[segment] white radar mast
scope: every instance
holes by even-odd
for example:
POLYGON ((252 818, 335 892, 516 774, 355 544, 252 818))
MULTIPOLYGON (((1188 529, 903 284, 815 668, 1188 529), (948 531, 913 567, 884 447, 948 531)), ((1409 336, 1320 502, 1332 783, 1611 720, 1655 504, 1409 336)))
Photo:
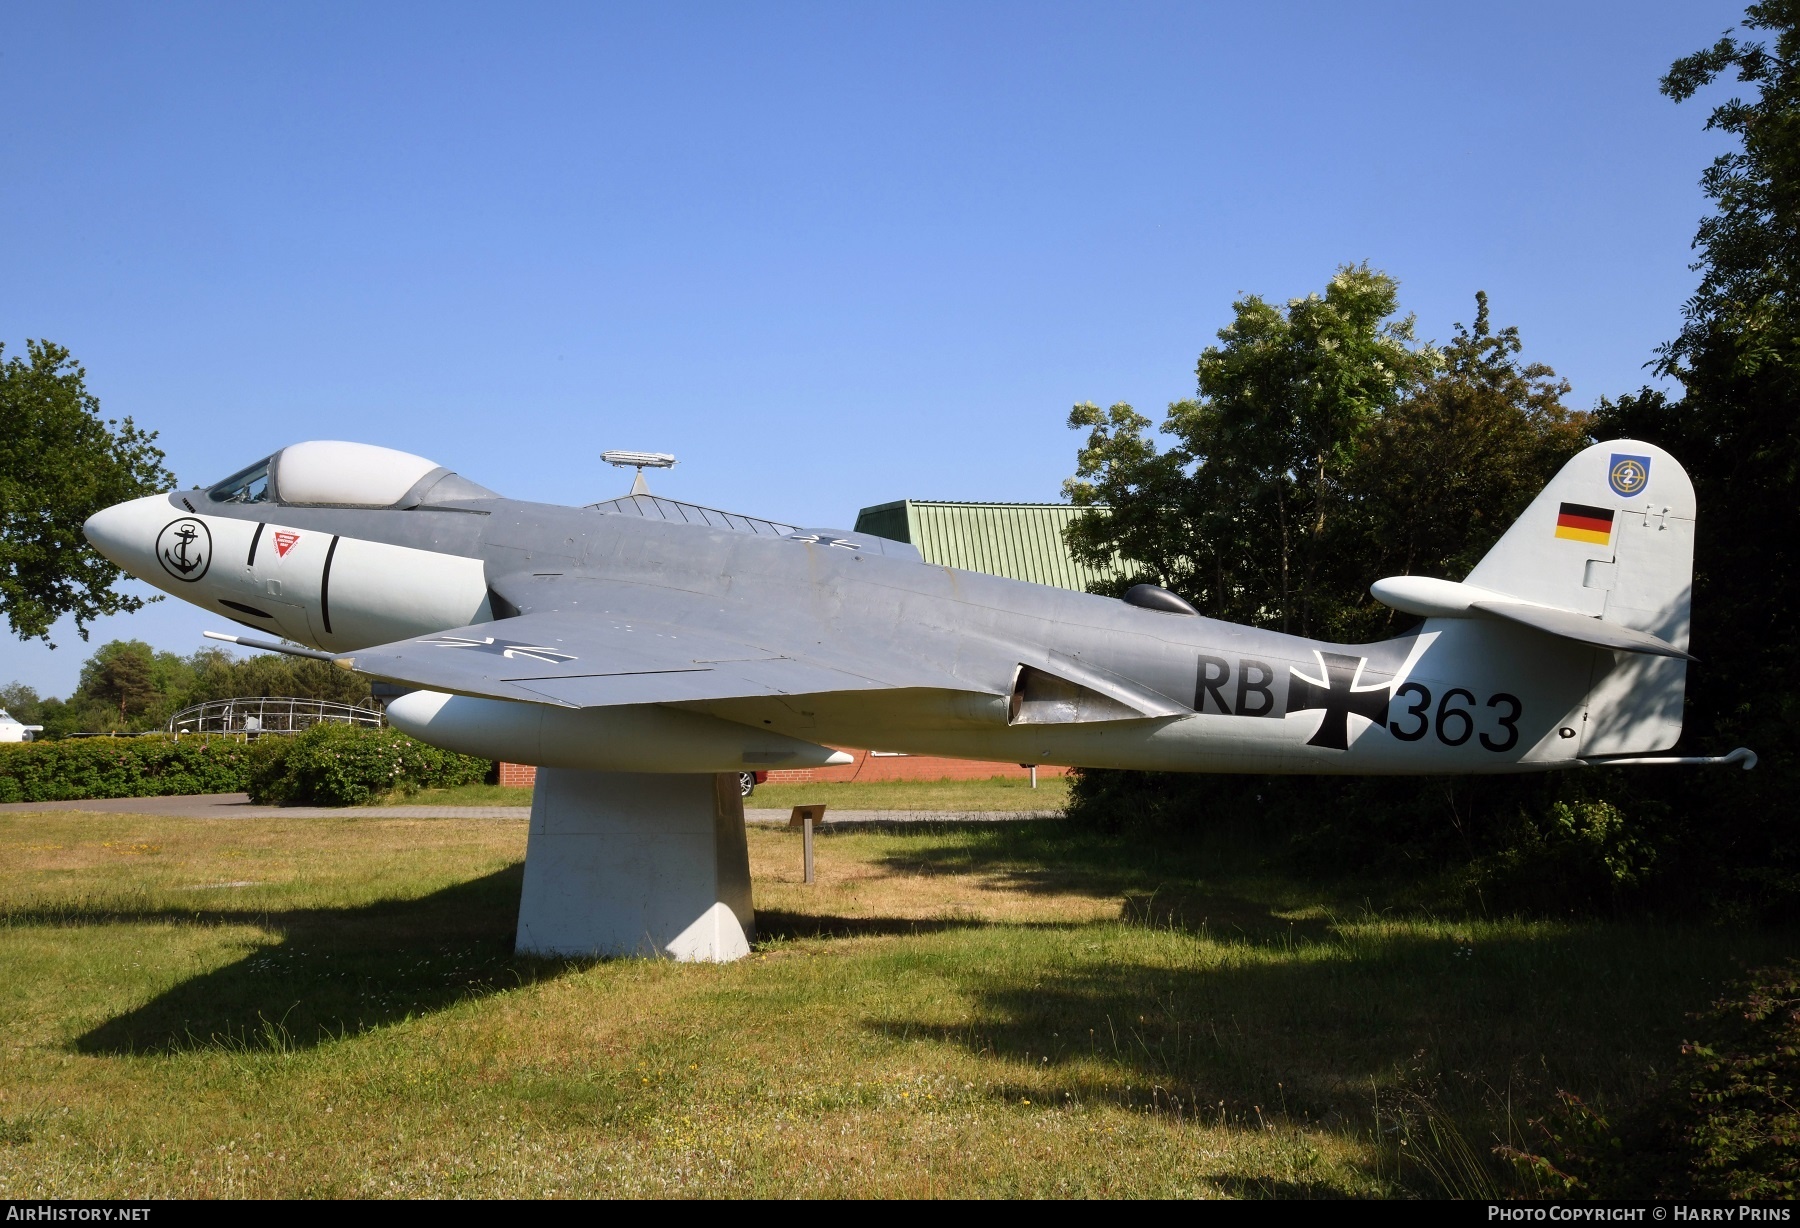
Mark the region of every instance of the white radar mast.
POLYGON ((609 450, 601 454, 602 460, 616 467, 634 467, 637 471, 630 493, 636 495, 650 493, 643 476, 643 469, 648 468, 664 469, 673 467, 677 463, 675 457, 670 454, 623 450, 609 450))

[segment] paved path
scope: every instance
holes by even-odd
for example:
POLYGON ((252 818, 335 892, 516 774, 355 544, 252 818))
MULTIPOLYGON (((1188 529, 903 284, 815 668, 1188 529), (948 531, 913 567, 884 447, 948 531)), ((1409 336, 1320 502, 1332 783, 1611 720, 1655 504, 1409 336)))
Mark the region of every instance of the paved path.
MULTIPOLYGON (((1023 811, 928 811, 906 810, 837 810, 828 808, 822 826, 827 828, 838 825, 931 822, 996 822, 1059 818, 1062 812, 1055 810, 1023 811)), ((750 823, 788 825, 792 811, 785 809, 745 809, 746 821, 750 823)))
MULTIPOLYGON (((0 814, 61 811, 134 814, 192 818, 241 819, 277 818, 294 819, 329 817, 444 818, 527 820, 529 807, 499 806, 437 806, 403 805, 353 808, 307 807, 282 807, 251 804, 244 793, 0 804, 0 814)), ((1016 811, 828 810, 825 825, 866 823, 1008 821, 1059 817, 1056 810, 1016 811)), ((786 824, 790 810, 746 808, 746 821, 761 824, 786 824)))
POLYGON ((174 817, 236 819, 257 818, 308 818, 342 816, 349 814, 378 814, 388 817, 434 817, 516 819, 529 818, 529 807, 487 806, 403 806, 351 808, 314 807, 285 807, 251 804, 246 793, 210 795, 180 795, 144 798, 102 799, 6 804, 0 806, 0 813, 43 811, 125 813, 174 817))

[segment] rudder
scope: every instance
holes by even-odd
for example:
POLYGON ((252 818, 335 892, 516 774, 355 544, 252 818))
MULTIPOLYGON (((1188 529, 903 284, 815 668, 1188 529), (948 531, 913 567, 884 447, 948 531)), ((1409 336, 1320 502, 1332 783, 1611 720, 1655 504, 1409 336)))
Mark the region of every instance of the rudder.
MULTIPOLYGON (((1469 575, 1466 583, 1535 603, 1572 611, 1653 635, 1686 652, 1689 643, 1696 500, 1684 468, 1664 450, 1642 441, 1620 440, 1593 445, 1569 461, 1469 575)), ((1679 738, 1687 662, 1678 658, 1596 650, 1578 754, 1583 758, 1667 750, 1679 738)))

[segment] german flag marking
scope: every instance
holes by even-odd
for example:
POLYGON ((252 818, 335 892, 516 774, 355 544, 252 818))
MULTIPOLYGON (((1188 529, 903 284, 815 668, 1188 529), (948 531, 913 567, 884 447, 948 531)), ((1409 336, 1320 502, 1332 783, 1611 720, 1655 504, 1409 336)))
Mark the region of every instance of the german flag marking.
POLYGON ((1609 544, 1613 524, 1614 512, 1610 509, 1565 502, 1560 505, 1555 532, 1555 537, 1603 545, 1609 544))

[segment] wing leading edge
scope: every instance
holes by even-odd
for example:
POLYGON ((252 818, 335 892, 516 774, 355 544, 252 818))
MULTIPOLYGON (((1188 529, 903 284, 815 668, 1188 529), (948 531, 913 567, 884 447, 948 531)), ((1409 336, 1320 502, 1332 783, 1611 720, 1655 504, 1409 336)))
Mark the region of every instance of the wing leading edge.
POLYGON ((615 616, 552 612, 522 615, 382 645, 339 658, 358 673, 433 690, 578 708, 913 687, 979 691, 965 681, 914 666, 873 672, 863 663, 827 662, 776 651, 714 633, 615 616))
POLYGON ((1126 681, 1050 655, 1039 664, 1010 667, 996 654, 996 676, 1013 678, 993 688, 914 663, 843 662, 774 651, 719 635, 675 626, 604 616, 549 613, 529 614, 399 641, 335 658, 341 665, 366 675, 434 691, 575 708, 687 703, 748 698, 898 690, 953 692, 991 697, 1011 695, 1013 723, 1054 724, 1166 718, 1191 714, 1192 710, 1126 681))
POLYGON ((778 621, 725 613, 715 603, 677 589, 509 576, 493 586, 503 602, 520 612, 510 617, 376 646, 339 659, 356 672, 430 690, 579 708, 899 690, 960 693, 991 698, 1010 695, 1013 723, 1084 723, 1191 715, 1191 707, 1053 651, 968 636, 960 640, 955 671, 913 652, 837 648, 832 628, 795 621, 791 612, 778 621), (619 610, 626 602, 658 616, 640 619, 619 610))

